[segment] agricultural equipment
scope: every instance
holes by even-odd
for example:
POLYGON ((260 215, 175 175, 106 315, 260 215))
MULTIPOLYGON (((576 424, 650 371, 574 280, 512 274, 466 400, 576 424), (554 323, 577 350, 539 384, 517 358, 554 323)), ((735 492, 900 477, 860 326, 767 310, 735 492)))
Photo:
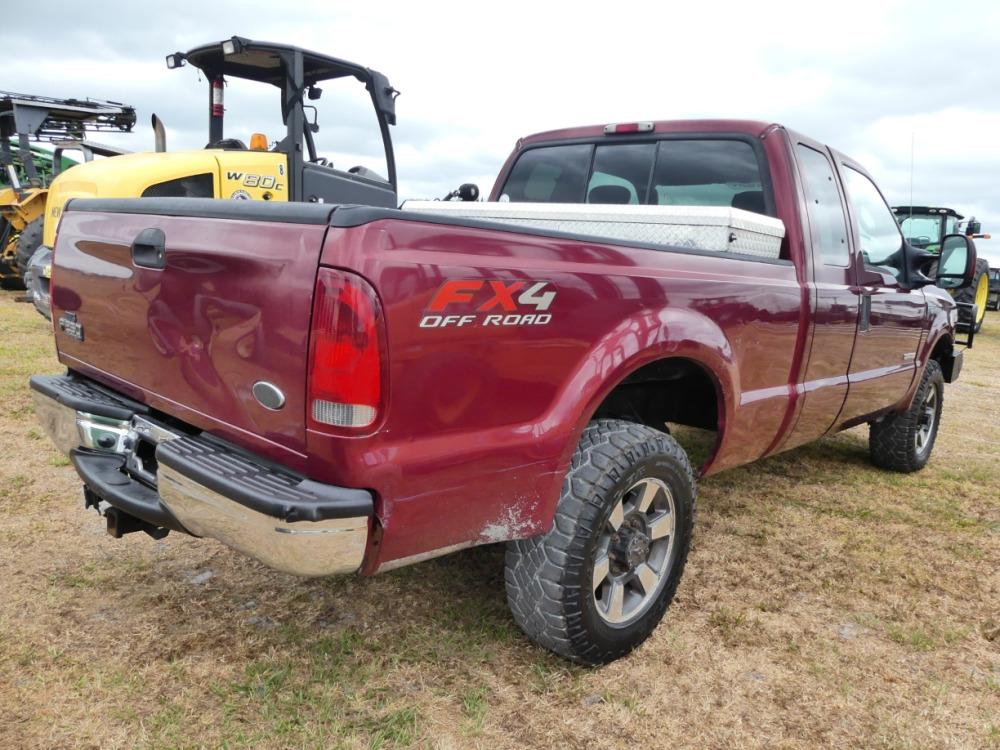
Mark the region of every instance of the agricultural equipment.
POLYGON ((1000 311, 1000 268, 990 268, 989 273, 989 288, 988 307, 993 310, 1000 311))
MULTIPOLYGON (((913 246, 933 252, 940 252, 941 243, 946 234, 961 233, 972 239, 989 239, 990 235, 981 233, 981 223, 972 216, 966 221, 964 216, 950 208, 918 206, 895 206, 893 210, 907 241, 913 246)), ((974 304, 972 321, 960 319, 958 327, 977 333, 981 330, 985 316, 989 293, 989 262, 982 258, 977 260, 975 275, 971 286, 951 292, 957 302, 974 304)))
POLYGON ((398 93, 383 74, 355 63, 295 47, 237 37, 165 56, 169 70, 189 65, 198 69, 209 82, 208 135, 205 149, 167 153, 163 128, 154 115, 154 129, 157 133, 156 153, 135 153, 115 160, 82 165, 52 183, 42 247, 31 266, 38 269, 33 295, 41 313, 47 314, 49 249, 54 246, 58 219, 67 200, 77 197, 211 197, 229 199, 363 204, 386 207, 396 207, 396 171, 389 126, 396 124, 395 101, 398 93), (319 82, 352 77, 365 86, 375 113, 385 158, 386 177, 362 165, 340 170, 318 152, 315 135, 320 132, 316 103, 322 96, 319 82), (225 88, 228 77, 276 86, 284 132, 272 145, 264 133, 241 134, 250 144, 225 132, 225 88))
POLYGON ((85 138, 89 132, 129 132, 135 123, 135 109, 119 103, 87 99, 60 99, 0 91, 0 227, 0 280, 5 286, 20 284, 30 258, 42 239, 45 210, 51 181, 77 162, 65 156, 67 151, 80 151, 84 161, 90 161, 95 155, 110 156, 124 153, 119 149, 94 143, 85 138), (46 143, 52 149, 40 147, 37 143, 46 143))

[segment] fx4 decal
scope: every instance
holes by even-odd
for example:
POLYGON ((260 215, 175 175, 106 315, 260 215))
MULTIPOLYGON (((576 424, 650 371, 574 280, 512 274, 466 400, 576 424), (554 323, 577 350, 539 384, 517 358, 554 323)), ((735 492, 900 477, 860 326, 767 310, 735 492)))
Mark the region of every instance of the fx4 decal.
POLYGON ((553 317, 548 311, 556 296, 556 292, 548 281, 515 281, 458 279, 448 281, 442 284, 431 299, 419 324, 421 328, 435 328, 477 326, 483 327, 504 326, 547 325, 553 317), (457 307, 463 310, 463 314, 448 314, 449 308, 457 307))

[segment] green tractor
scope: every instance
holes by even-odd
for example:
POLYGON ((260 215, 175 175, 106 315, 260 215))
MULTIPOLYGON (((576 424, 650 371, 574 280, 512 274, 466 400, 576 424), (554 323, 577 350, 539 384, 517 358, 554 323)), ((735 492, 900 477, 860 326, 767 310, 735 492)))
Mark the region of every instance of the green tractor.
MULTIPOLYGON (((897 206, 892 209, 907 241, 915 247, 934 252, 940 252, 941 243, 946 234, 962 233, 971 239, 989 239, 990 235, 981 233, 981 224, 973 216, 967 220, 952 208, 917 206, 897 206)), ((981 330, 985 317, 989 295, 989 261, 979 257, 976 266, 976 270, 972 285, 951 293, 956 301, 975 304, 972 321, 959 317, 958 328, 976 333, 981 330)))
POLYGON ((136 121, 134 108, 117 103, 86 99, 62 99, 0 91, 0 288, 22 288, 29 261, 41 241, 50 183, 63 172, 78 163, 66 155, 66 151, 80 151, 83 161, 90 161, 96 156, 112 156, 124 153, 121 149, 97 144, 85 139, 89 132, 130 132, 136 121))

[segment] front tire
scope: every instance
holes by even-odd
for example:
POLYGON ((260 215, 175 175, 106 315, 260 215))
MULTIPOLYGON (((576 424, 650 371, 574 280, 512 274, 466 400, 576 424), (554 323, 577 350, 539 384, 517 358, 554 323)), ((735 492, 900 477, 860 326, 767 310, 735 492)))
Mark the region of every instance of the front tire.
POLYGON ((937 435, 943 405, 944 383, 942 371, 937 361, 929 360, 924 370, 921 382, 910 406, 905 412, 889 415, 870 425, 869 447, 872 460, 879 467, 905 473, 915 472, 923 468, 929 460, 937 435))
POLYGON ((584 432, 565 479, 551 530, 547 534, 508 543, 505 575, 508 603, 516 622, 535 643, 569 659, 591 665, 604 664, 624 656, 642 643, 659 623, 678 586, 690 547, 695 500, 695 482, 686 454, 670 436, 652 428, 620 420, 594 420, 584 432))

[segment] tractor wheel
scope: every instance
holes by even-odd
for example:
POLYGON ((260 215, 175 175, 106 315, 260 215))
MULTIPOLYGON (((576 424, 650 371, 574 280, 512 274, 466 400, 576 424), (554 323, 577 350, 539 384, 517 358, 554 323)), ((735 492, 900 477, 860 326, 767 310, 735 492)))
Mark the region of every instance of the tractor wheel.
MULTIPOLYGON (((976 319, 972 322, 971 326, 974 333, 978 333, 982 327, 986 312, 989 295, 989 261, 985 259, 976 259, 976 269, 972 284, 968 287, 957 291, 954 296, 955 300, 959 302, 973 303, 977 305, 976 319)), ((960 320, 959 327, 967 331, 971 324, 964 317, 960 320)))
POLYGON ((6 218, 0 216, 0 289, 7 290, 19 290, 25 288, 18 275, 15 257, 17 236, 9 222, 6 218))
POLYGON ((39 217, 25 226, 21 233, 17 243, 16 254, 16 261, 17 267, 22 277, 27 269, 31 257, 41 244, 43 235, 43 218, 39 217))
POLYGON ((0 278, 0 289, 7 291, 8 290, 19 291, 25 289, 25 285, 21 279, 11 276, 10 276, 0 278))

